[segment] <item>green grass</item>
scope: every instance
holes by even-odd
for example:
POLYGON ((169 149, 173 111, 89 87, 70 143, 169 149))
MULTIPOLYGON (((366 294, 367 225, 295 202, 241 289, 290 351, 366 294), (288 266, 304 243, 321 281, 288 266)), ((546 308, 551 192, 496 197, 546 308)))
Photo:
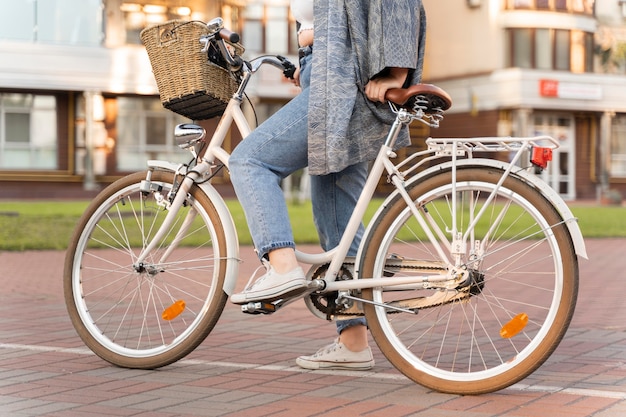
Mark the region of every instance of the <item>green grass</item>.
MULTIPOLYGON (((0 250, 18 251, 23 250, 62 250, 66 249, 72 232, 80 216, 88 205, 89 201, 16 201, 14 202, 0 202, 0 250)), ((572 212, 577 216, 584 236, 589 238, 618 237, 626 237, 626 208, 610 206, 572 205, 572 212)), ((288 205, 296 242, 301 243, 317 243, 318 239, 313 222, 310 203, 302 204, 292 204, 288 205)), ((241 245, 252 244, 242 209, 237 201, 230 199, 227 203, 235 221, 241 245)), ((370 219, 382 200, 375 200, 366 214, 366 221, 370 219)))
POLYGON ((22 202, 0 202, 0 250, 28 250, 65 249, 79 217, 88 205, 87 201, 73 202, 39 201, 26 201, 22 202))
POLYGON ((584 237, 593 238, 622 237, 626 237, 626 207, 610 206, 592 206, 588 205, 580 206, 573 205, 571 209, 573 213, 578 219, 579 225, 584 237))

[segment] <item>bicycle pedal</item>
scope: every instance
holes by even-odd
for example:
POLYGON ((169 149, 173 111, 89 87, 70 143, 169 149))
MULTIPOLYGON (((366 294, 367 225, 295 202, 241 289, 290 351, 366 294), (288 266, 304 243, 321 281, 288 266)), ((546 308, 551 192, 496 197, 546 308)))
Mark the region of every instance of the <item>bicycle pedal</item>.
POLYGON ((256 315, 261 314, 269 314, 273 313, 278 310, 275 304, 268 302, 250 302, 241 306, 241 310, 243 313, 256 315))

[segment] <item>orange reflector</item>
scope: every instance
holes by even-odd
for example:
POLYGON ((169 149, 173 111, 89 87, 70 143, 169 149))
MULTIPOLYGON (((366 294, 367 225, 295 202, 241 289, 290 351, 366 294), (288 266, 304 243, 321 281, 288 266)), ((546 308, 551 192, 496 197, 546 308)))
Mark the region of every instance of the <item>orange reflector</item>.
POLYGON ((528 322, 528 315, 525 313, 520 313, 511 319, 508 323, 504 324, 500 330, 500 336, 503 338, 510 338, 516 335, 523 330, 526 326, 528 322))
POLYGON ((544 170, 547 166, 549 161, 552 161, 552 149, 544 147, 533 147, 531 153, 531 161, 534 165, 544 170))
POLYGON ((175 318, 182 313, 185 308, 186 304, 183 300, 178 300, 164 310, 162 314, 162 318, 165 320, 171 320, 175 318))

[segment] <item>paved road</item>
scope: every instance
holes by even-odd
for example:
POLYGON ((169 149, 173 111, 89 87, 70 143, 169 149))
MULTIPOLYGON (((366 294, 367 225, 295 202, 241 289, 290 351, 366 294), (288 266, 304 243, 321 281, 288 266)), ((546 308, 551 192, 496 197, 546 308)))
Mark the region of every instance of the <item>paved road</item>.
MULTIPOLYGON (((587 240, 590 261, 581 261, 581 285, 578 307, 570 329, 562 343, 548 362, 532 375, 515 386, 492 394, 464 397, 433 392, 413 383, 398 373, 374 347, 377 364, 373 372, 303 371, 295 366, 294 357, 311 352, 334 338, 334 326, 312 316, 302 303, 296 303, 272 316, 243 316, 235 306, 229 305, 214 331, 200 347, 185 359, 160 370, 148 371, 121 369, 105 363, 86 349, 73 330, 65 311, 61 287, 63 252, 44 252, 0 253, 0 416, 145 416, 162 417, 185 416, 375 416, 479 417, 492 416, 549 417, 568 416, 624 417, 626 412, 626 304, 624 295, 626 263, 626 239, 587 240)), ((247 274, 257 266, 250 249, 246 247, 243 273, 247 274)))

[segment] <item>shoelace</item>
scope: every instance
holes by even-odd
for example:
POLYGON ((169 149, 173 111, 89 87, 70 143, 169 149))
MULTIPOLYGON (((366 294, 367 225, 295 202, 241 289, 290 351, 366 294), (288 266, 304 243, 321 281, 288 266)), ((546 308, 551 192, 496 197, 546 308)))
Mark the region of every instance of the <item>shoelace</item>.
POLYGON ((270 272, 271 268, 270 262, 262 258, 262 265, 256 268, 246 284, 245 289, 244 287, 244 292, 248 291, 254 288, 258 284, 268 277, 270 272), (257 280, 255 282, 255 278, 258 272, 261 268, 265 268, 266 274, 262 276, 257 280))
POLYGON ((340 348, 337 341, 335 341, 335 342, 320 349, 312 356, 314 357, 318 357, 328 353, 334 352, 340 348))

